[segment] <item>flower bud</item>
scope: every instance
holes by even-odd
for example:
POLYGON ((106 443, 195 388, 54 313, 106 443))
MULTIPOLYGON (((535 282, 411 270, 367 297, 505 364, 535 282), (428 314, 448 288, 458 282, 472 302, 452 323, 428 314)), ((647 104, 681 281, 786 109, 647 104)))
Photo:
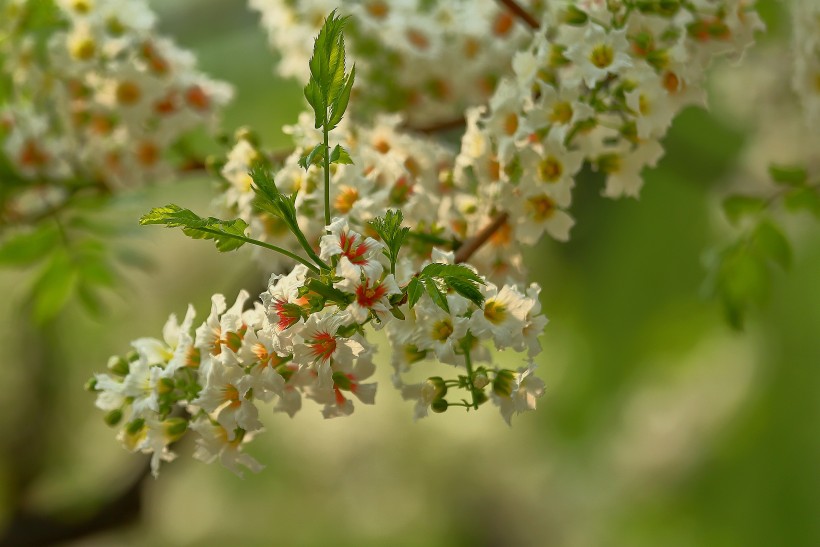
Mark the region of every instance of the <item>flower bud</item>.
POLYGON ((145 420, 141 418, 138 418, 126 424, 125 429, 126 434, 130 436, 134 436, 138 434, 144 428, 145 424, 145 420))
POLYGON ((472 394, 474 403, 477 407, 488 401, 489 398, 486 393, 482 390, 473 390, 472 394))
POLYGON ((446 411, 448 407, 448 402, 444 399, 436 399, 431 405, 431 410, 436 413, 442 413, 446 411))
POLYGON ((247 126, 243 126, 238 128, 235 132, 234 136, 237 141, 244 140, 246 141, 255 147, 259 145, 259 140, 258 136, 254 130, 247 126))
POLYGON ((426 380, 426 387, 431 391, 432 395, 431 399, 438 400, 444 397, 447 393, 447 387, 444 381, 441 377, 431 377, 426 380))
POLYGON ((170 418, 163 423, 165 435, 166 435, 170 442, 174 442, 180 439, 186 432, 188 428, 188 422, 186 419, 179 417, 173 417, 175 418, 170 418))
POLYGON ((487 374, 482 370, 476 372, 473 377, 472 382, 473 387, 477 389, 481 390, 489 384, 489 378, 487 374))
POLYGON ((584 25, 588 21, 588 17, 587 13, 574 6, 570 5, 564 12, 563 15, 563 19, 567 24, 572 25, 584 25))
POLYGON ((117 356, 112 356, 108 361, 107 367, 110 372, 116 375, 121 376, 126 376, 129 372, 129 365, 127 361, 121 357, 117 356))
POLYGON ((510 397, 514 388, 516 376, 514 371, 504 369, 497 372, 496 376, 493 382, 493 392, 500 397, 510 397))
POLYGON ((133 362, 137 361, 139 358, 139 354, 134 350, 132 350, 127 353, 125 357, 126 361, 130 363, 133 362))
POLYGON ((121 409, 116 409, 109 412, 104 416, 104 420, 107 425, 113 427, 117 425, 121 421, 123 417, 123 413, 121 409))
POLYGON ((84 387, 87 391, 92 392, 96 392, 100 391, 97 387, 97 380, 94 376, 86 382, 84 387))

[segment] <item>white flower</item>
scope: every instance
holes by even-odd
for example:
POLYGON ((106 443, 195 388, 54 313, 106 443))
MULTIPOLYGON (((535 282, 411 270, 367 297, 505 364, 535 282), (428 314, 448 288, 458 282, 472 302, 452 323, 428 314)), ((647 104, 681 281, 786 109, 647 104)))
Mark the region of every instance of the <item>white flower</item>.
POLYGON ((343 279, 335 284, 336 287, 354 295, 355 299, 346 310, 357 324, 363 324, 372 312, 376 320, 374 326, 377 330, 382 328, 391 317, 389 298, 401 292, 392 274, 387 275, 383 280, 379 280, 381 273, 381 266, 373 271, 378 271, 374 277, 367 277, 362 273, 362 269, 353 265, 346 256, 341 259, 337 268, 337 272, 343 279))
POLYGON ((491 392, 491 397, 494 403, 498 405, 503 418, 510 425, 513 414, 519 414, 526 411, 534 410, 536 407, 536 400, 544 394, 545 389, 543 381, 534 374, 535 365, 531 364, 526 368, 520 368, 515 375, 514 383, 509 396, 500 395, 494 391, 491 392))
POLYGON ((297 364, 311 366, 328 362, 331 360, 347 364, 352 363, 353 359, 363 351, 363 346, 355 340, 337 336, 337 330, 345 321, 344 315, 335 310, 326 309, 311 315, 305 323, 299 328, 298 333, 294 338, 293 350, 294 360, 297 364))
POLYGON ((215 361, 203 382, 203 386, 199 396, 190 403, 200 407, 216 419, 228 433, 229 439, 233 439, 237 428, 247 431, 253 431, 263 428, 258 419, 258 410, 253 402, 246 397, 253 384, 253 378, 249 375, 239 366, 223 364, 219 361, 215 361))
POLYGON ((575 64, 585 84, 590 88, 594 88, 596 84, 604 79, 610 74, 614 74, 632 65, 628 51, 629 47, 625 30, 608 30, 594 23, 589 23, 582 40, 570 44, 564 56, 575 64))
POLYGON ((228 431, 222 426, 205 417, 193 421, 190 427, 201 436, 196 441, 197 448, 194 453, 194 457, 206 463, 211 463, 217 459, 224 466, 238 475, 242 476, 239 465, 243 466, 254 472, 258 472, 265 467, 249 455, 242 452, 241 445, 251 440, 253 434, 247 433, 235 436, 228 431))
POLYGON ((334 256, 346 257, 352 265, 360 269, 367 278, 375 278, 381 273, 382 267, 379 261, 383 244, 369 237, 365 238, 360 234, 351 230, 345 218, 336 218, 327 228, 330 234, 323 236, 320 241, 320 257, 324 260, 329 260, 334 256))
POLYGON ((523 332, 526 325, 527 314, 533 306, 534 302, 520 293, 513 286, 505 285, 499 291, 495 285, 488 283, 482 290, 486 298, 483 308, 474 312, 470 318, 469 323, 470 332, 479 337, 491 336, 497 348, 502 349, 512 346, 518 351, 523 350, 524 343, 523 332))

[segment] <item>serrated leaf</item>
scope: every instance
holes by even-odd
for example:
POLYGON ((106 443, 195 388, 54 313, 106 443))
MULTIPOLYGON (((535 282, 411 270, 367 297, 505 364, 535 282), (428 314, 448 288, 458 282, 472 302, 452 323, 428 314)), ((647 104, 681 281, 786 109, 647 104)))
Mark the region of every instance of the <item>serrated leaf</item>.
POLYGON ((792 261, 792 251, 790 243, 781 230, 776 225, 769 221, 762 221, 755 230, 752 236, 756 247, 763 255, 769 258, 778 264, 785 270, 790 268, 792 261))
POLYGON ((450 312, 446 295, 433 280, 424 280, 424 286, 428 294, 434 303, 447 313, 450 312))
POLYGON ((44 258, 59 244, 60 237, 58 228, 51 223, 41 226, 30 232, 15 234, 0 244, 0 265, 17 266, 28 266, 44 258))
POLYGON ((781 185, 794 186, 801 186, 807 183, 808 177, 808 173, 805 168, 797 166, 769 165, 769 173, 773 181, 781 185))
POLYGON ((809 212, 820 220, 820 194, 816 188, 803 187, 790 190, 784 197, 784 204, 787 209, 794 212, 805 211, 809 212))
POLYGON ((467 266, 460 264, 431 263, 424 268, 421 272, 421 277, 425 278, 444 278, 449 277, 469 280, 479 284, 484 285, 485 281, 467 266))
POLYGON ((480 308, 483 306, 485 299, 481 292, 473 281, 460 278, 450 277, 445 278, 446 285, 457 293, 470 301, 480 308))
POLYGON ((299 159, 298 163, 303 169, 308 170, 311 165, 318 165, 324 160, 325 148, 324 143, 318 144, 311 150, 299 159))
POLYGON ((339 94, 330 105, 331 111, 330 119, 328 121, 328 126, 329 130, 335 129, 340 122, 347 108, 355 79, 355 73, 356 67, 354 65, 345 83, 343 88, 339 94))
POLYGON ((733 225, 737 225, 741 219, 748 216, 752 216, 759 213, 765 209, 766 205, 766 201, 762 198, 754 196, 738 195, 733 195, 726 198, 723 202, 722 207, 728 219, 733 225))
POLYGON ((413 277, 410 281, 407 286, 406 293, 407 291, 409 309, 412 309, 421 297, 424 292, 424 287, 421 281, 417 277, 413 277))
POLYGON ((194 239, 206 239, 215 241, 217 249, 221 252, 226 252, 236 250, 246 243, 245 231, 248 226, 243 219, 223 220, 212 217, 203 218, 188 210, 173 204, 154 209, 140 219, 142 225, 153 224, 164 225, 170 228, 181 227, 184 234, 194 239))
POLYGON ((339 145, 335 146, 331 154, 330 161, 331 164, 354 164, 347 150, 339 145))

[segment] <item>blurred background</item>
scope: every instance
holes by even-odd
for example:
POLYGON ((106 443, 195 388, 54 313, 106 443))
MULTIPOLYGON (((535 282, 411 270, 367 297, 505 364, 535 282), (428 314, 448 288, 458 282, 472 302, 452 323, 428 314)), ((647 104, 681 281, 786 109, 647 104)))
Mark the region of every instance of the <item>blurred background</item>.
MULTIPOLYGON (((210 245, 153 226, 136 230, 126 241, 154 258, 151 269, 127 271, 125 285, 107 300, 104 319, 94 319, 74 305, 45 328, 32 328, 23 318, 26 273, 0 269, 0 529, 11 523, 19 509, 58 520, 25 522, 29 527, 70 525, 92 516, 104 523, 132 522, 73 540, 75 546, 365 545, 632 546, 820 546, 820 232, 809 216, 797 216, 786 228, 795 246, 795 262, 789 273, 777 273, 766 304, 752 314, 744 332, 730 330, 717 302, 704 297, 704 253, 727 237, 717 203, 720 190, 737 184, 753 130, 722 111, 719 97, 710 112, 688 109, 675 121, 660 168, 647 173, 640 201, 601 199, 602 181, 588 173, 580 180, 573 212, 578 222, 567 245, 545 238, 528 256, 533 280, 543 285, 542 308, 551 321, 544 332, 538 372, 548 387, 537 411, 518 417, 510 429, 491 407, 470 414, 453 411, 414 423, 411 408, 390 385, 389 348, 382 343, 377 406, 359 405, 351 418, 325 421, 310 405, 293 420, 284 415, 265 415, 266 430, 247 450, 267 468, 242 480, 218 465, 208 466, 191 459, 192 446, 181 444, 178 461, 164 466, 160 478, 136 482, 146 458, 123 451, 82 386, 94 372, 103 371, 108 355, 125 352, 132 338, 159 335, 169 312, 183 313, 189 301, 203 314, 214 291, 234 296, 241 287, 258 293, 266 279, 247 254, 218 255, 210 245)), ((236 86, 238 95, 223 119, 227 131, 250 123, 270 147, 288 147, 280 126, 294 122, 303 104, 299 83, 276 79, 265 35, 243 0, 156 0, 163 31, 197 53, 203 70, 236 86)), ((121 199, 112 217, 134 219, 153 206, 173 202, 204 212, 214 195, 212 179, 199 175, 121 199)), ((787 21, 778 2, 762 3, 772 42, 782 38, 787 21)), ((729 64, 715 68, 725 81, 738 68, 729 64)))

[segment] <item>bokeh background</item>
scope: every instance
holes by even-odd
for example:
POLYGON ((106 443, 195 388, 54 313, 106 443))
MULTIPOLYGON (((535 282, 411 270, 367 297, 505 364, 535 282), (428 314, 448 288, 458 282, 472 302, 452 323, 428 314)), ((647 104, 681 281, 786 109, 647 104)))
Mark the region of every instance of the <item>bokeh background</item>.
MULTIPOLYGON (((183 443, 178 460, 164 467, 159 479, 143 482, 140 518, 129 525, 76 540, 75 546, 451 545, 594 546, 820 546, 820 231, 811 218, 798 216, 786 228, 795 245, 795 264, 789 273, 776 273, 767 303, 754 311, 744 332, 730 330, 718 303, 704 296, 704 253, 728 237, 717 205, 720 192, 735 183, 750 130, 721 114, 719 100, 710 112, 689 109, 675 121, 661 167, 648 173, 640 200, 602 200, 600 179, 584 173, 572 212, 579 221, 567 245, 544 239, 528 256, 533 279, 543 285, 542 306, 551 321, 543 335, 538 372, 548 387, 537 411, 517 417, 511 429, 489 405, 469 414, 453 411, 414 423, 411 408, 390 385, 387 345, 381 344, 377 405, 359 406, 350 418, 325 421, 309 406, 292 420, 284 415, 265 415, 266 430, 247 450, 267 467, 259 474, 238 478, 225 469, 191 460, 192 447, 183 443)), ((125 283, 108 299, 105 317, 96 320, 74 305, 44 329, 30 326, 25 319, 27 272, 0 271, 0 530, 20 507, 70 520, 86 517, 130 485, 143 468, 145 458, 123 452, 82 386, 88 377, 104 368, 108 355, 122 353, 136 336, 158 336, 168 313, 182 313, 190 301, 203 313, 213 292, 234 295, 243 286, 257 293, 266 280, 247 254, 218 255, 209 244, 187 240, 180 233, 151 226, 124 235, 122 244, 138 248, 154 258, 151 268, 124 271, 125 283)), ((277 80, 264 33, 242 0, 156 0, 164 31, 198 54, 204 71, 235 84, 239 93, 223 120, 227 131, 251 123, 267 145, 288 147, 280 126, 293 122, 303 106, 299 82, 277 80)), ((152 206, 173 202, 204 212, 214 195, 212 179, 200 174, 120 199, 110 219, 135 219, 152 206)), ((782 39, 788 23, 780 3, 762 2, 772 41, 782 39)), ((715 71, 736 70, 730 63, 715 71)))

